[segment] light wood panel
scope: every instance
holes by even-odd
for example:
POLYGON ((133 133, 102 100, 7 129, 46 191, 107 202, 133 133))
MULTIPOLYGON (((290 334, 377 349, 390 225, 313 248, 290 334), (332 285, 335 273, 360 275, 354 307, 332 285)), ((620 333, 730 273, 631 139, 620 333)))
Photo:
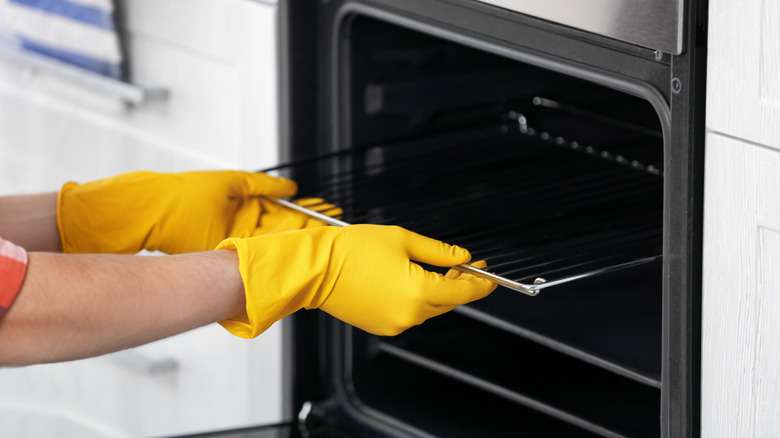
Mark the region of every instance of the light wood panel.
POLYGON ((706 147, 702 344, 702 437, 771 437, 780 434, 780 317, 780 153, 770 148, 743 142, 709 132, 706 147))
POLYGON ((780 149, 780 70, 780 3, 776 0, 758 0, 742 2, 730 0, 710 0, 709 30, 707 127, 729 135, 780 149))

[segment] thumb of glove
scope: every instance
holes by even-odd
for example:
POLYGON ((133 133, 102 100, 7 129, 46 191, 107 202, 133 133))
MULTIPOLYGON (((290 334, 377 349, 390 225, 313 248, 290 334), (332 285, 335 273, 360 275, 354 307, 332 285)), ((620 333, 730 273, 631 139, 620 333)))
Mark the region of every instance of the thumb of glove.
POLYGON ((413 260, 437 266, 447 267, 467 262, 471 260, 471 255, 468 250, 433 239, 421 235, 407 230, 403 230, 406 234, 406 244, 408 257, 413 260))
POLYGON ((297 184, 291 180, 279 177, 275 177, 262 173, 236 172, 231 189, 230 196, 235 197, 258 195, 262 195, 283 198, 293 196, 297 191, 297 184))

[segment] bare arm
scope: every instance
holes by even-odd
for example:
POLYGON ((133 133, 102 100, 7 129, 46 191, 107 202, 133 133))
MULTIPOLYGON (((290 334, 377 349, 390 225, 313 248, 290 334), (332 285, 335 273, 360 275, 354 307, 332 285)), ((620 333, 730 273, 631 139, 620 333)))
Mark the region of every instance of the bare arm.
POLYGON ((61 252, 61 242, 56 220, 56 212, 58 192, 43 194, 11 196, 0 197, 0 236, 30 251, 48 251, 61 252))
POLYGON ((245 307, 244 289, 238 269, 238 261, 235 251, 224 250, 172 256, 148 257, 121 255, 72 255, 30 252, 27 276, 15 302, 0 323, 0 365, 20 365, 77 359, 117 351, 174 335, 201 326, 226 319, 241 313, 245 307))

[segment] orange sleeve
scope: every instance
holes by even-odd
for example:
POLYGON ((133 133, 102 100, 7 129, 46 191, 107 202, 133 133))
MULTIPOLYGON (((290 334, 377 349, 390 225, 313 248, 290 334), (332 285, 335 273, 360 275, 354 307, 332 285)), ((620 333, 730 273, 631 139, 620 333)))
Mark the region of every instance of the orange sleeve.
POLYGON ((0 317, 1 319, 11 305, 22 285, 26 271, 27 263, 27 254, 24 249, 0 238, 0 317))

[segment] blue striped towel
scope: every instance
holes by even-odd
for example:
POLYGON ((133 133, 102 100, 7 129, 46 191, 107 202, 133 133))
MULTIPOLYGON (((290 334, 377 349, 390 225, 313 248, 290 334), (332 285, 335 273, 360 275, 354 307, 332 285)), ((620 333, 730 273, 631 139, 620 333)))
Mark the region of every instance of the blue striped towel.
POLYGON ((114 0, 2 0, 5 11, 5 21, 23 49, 47 56, 114 78, 121 79, 122 73, 122 52, 114 18, 114 0))

